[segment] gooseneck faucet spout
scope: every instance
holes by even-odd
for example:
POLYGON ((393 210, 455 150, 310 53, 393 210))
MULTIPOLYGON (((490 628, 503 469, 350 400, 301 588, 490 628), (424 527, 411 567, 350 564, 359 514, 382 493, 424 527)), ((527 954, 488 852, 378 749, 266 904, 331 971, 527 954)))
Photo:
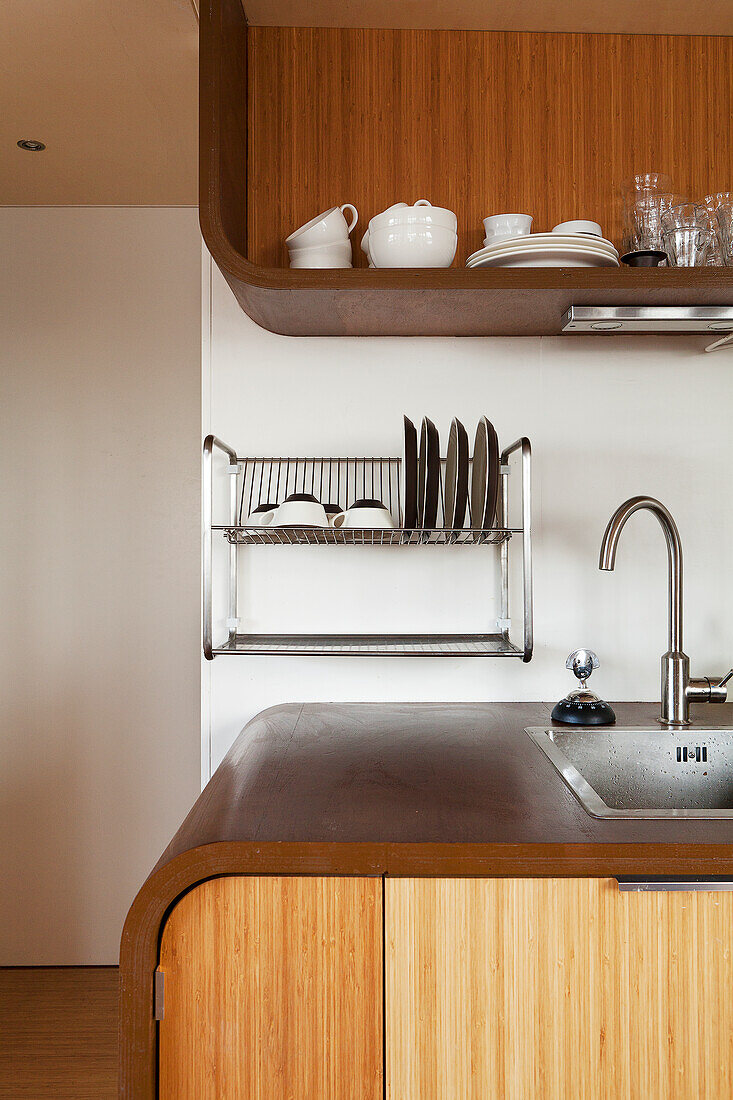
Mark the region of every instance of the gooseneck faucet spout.
POLYGON ((689 726, 689 706, 691 702, 725 702, 727 698, 726 684, 733 675, 733 670, 725 677, 690 679, 689 659, 683 650, 683 572, 681 539, 675 522, 669 511, 660 501, 648 496, 637 496, 625 501, 615 512, 608 523, 601 545, 599 564, 600 570, 614 570, 616 551, 621 532, 632 513, 646 509, 656 516, 664 532, 668 552, 669 606, 668 620, 669 628, 668 650, 661 657, 661 711, 659 721, 668 726, 689 726))
POLYGON ((677 526, 670 512, 661 502, 652 497, 635 496, 619 506, 609 521, 602 540, 599 564, 600 570, 614 570, 616 553, 621 532, 632 513, 646 509, 656 516, 664 532, 668 552, 669 594, 669 653, 682 653, 683 593, 683 561, 681 540, 677 526))

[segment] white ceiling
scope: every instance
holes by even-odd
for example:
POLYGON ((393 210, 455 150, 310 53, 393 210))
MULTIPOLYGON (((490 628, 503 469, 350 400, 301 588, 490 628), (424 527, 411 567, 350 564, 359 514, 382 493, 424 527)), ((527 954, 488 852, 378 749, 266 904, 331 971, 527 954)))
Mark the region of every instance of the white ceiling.
POLYGON ((193 205, 197 204, 198 28, 192 0, 0 0, 0 205, 193 205), (32 154, 16 147, 18 139, 37 139, 46 143, 46 151, 32 154))

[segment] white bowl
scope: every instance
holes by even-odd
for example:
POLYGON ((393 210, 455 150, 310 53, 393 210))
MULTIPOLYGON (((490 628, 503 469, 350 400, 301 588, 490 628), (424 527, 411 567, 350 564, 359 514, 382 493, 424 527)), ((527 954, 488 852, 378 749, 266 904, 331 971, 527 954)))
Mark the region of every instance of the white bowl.
POLYGON ((430 226, 442 226, 457 233, 457 217, 454 212, 446 208, 432 206, 427 200, 419 200, 412 206, 398 204, 375 216, 370 220, 369 231, 390 227, 421 225, 430 226))
POLYGON ((603 236, 601 225, 597 222, 585 220, 573 220, 560 223, 553 228, 552 232, 558 234, 588 234, 601 237, 603 236))
POLYGON ((483 223, 485 231, 485 245, 496 243, 501 240, 515 237, 528 235, 531 231, 533 220, 532 215, 509 213, 493 215, 483 219, 483 223))
POLYGON ((378 229, 370 232, 368 256, 377 268, 400 268, 423 267, 442 268, 449 267, 456 253, 458 237, 455 232, 442 226, 426 226, 412 225, 378 229))

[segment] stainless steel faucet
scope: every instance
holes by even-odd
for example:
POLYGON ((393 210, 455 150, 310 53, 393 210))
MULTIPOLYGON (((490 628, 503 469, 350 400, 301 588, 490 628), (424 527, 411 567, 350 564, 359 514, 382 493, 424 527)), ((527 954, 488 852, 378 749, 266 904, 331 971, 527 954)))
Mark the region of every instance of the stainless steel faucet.
POLYGON ((690 678, 689 659, 682 649, 683 615, 683 569, 681 540, 675 521, 666 507, 655 498, 638 496, 629 499, 618 508, 610 519, 602 540, 599 564, 600 570, 614 570, 616 551, 621 532, 630 516, 637 511, 646 509, 656 516, 664 532, 668 551, 669 577, 669 629, 668 650, 661 657, 661 712, 659 720, 663 725, 678 727, 690 725, 689 706, 692 702, 724 703, 727 699, 727 684, 733 675, 733 668, 723 678, 713 677, 690 678))

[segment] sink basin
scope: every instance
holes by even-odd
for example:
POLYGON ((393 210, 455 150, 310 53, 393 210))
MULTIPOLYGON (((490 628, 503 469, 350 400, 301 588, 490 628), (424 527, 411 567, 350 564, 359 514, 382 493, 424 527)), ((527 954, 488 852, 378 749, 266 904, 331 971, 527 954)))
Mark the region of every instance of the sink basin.
POLYGON ((646 818, 667 819, 672 818, 719 819, 733 816, 733 729, 708 729, 695 727, 673 732, 658 726, 654 728, 529 728, 525 731, 545 754, 588 813, 594 817, 627 819, 646 818))

